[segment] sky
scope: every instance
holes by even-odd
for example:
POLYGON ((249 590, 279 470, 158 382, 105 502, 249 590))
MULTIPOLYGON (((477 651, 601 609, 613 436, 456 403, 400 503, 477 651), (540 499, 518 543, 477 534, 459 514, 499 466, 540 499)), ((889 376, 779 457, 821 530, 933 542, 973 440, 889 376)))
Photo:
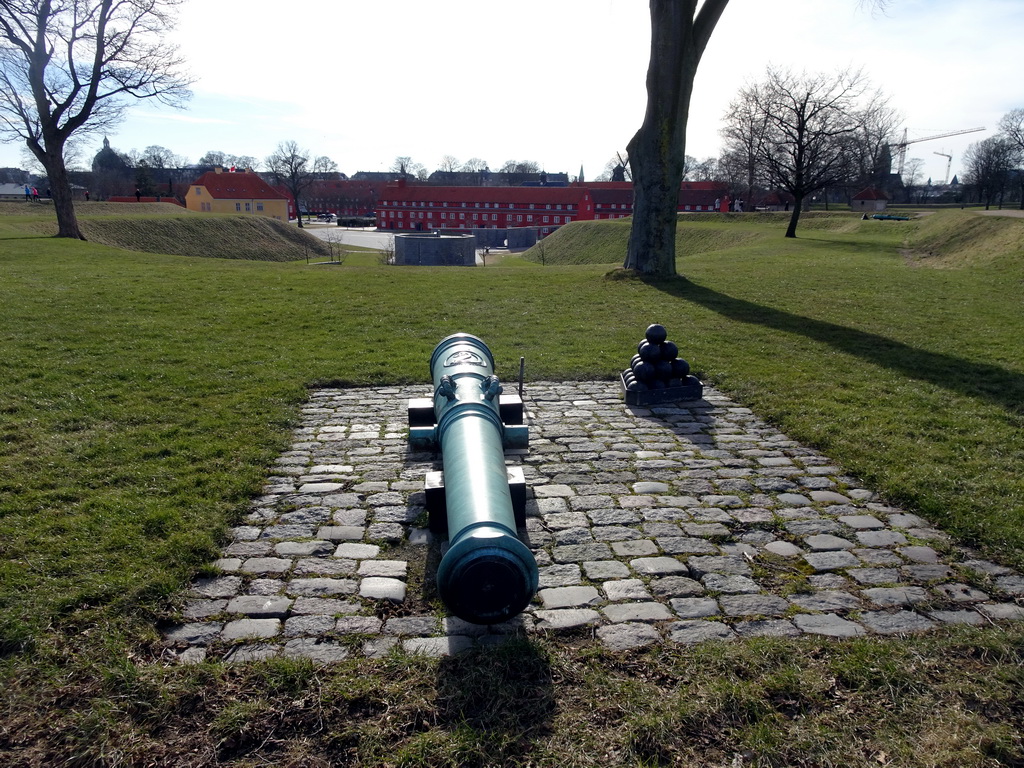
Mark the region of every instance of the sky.
MULTIPOLYGON (((445 155, 483 159, 495 170, 508 160, 535 160, 547 171, 596 178, 626 145, 643 120, 650 35, 649 4, 643 0, 518 0, 514 3, 469 0, 386 0, 289 5, 278 0, 184 0, 173 35, 194 78, 193 97, 185 110, 172 110, 147 99, 133 104, 127 119, 108 135, 112 146, 122 152, 159 144, 194 162, 210 149, 264 159, 283 141, 293 140, 314 154, 330 156, 344 173, 387 170, 402 155, 434 171, 445 155)), ((1024 104, 1020 49, 1024 36, 1024 0, 890 0, 883 10, 864 0, 731 0, 702 58, 691 103, 686 153, 699 159, 720 154, 722 118, 740 88, 763 79, 767 65, 814 73, 859 67, 902 116, 910 139, 983 126, 988 130, 909 145, 908 157, 924 160, 924 177, 942 182, 948 161, 934 152, 953 154, 952 173, 961 173, 963 153, 970 144, 994 134, 1001 115, 1024 104)), ((0 143, 0 166, 23 166, 21 146, 0 143)), ((81 146, 79 163, 88 166, 103 137, 91 135, 81 146)))

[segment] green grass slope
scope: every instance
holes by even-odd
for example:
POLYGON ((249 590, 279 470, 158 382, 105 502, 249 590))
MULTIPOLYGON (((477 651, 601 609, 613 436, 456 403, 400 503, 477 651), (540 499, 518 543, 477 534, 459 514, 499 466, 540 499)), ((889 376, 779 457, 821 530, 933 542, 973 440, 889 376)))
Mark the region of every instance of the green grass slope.
POLYGON ((949 211, 938 215, 927 215, 917 222, 917 233, 907 244, 907 257, 915 264, 940 268, 957 268, 966 266, 1003 265, 1012 268, 1024 258, 1024 218, 979 215, 973 212, 949 211))
MULTIPOLYGON (((631 223, 630 218, 617 220, 576 222, 561 227, 544 240, 522 254, 522 258, 547 265, 601 264, 619 264, 623 262, 631 223)), ((700 213, 680 215, 676 238, 677 254, 689 256, 736 248, 773 234, 772 226, 785 228, 790 214, 778 213, 723 214, 700 213)), ((849 213, 809 212, 801 218, 801 229, 808 231, 855 232, 859 225, 859 217, 849 213)))
MULTIPOLYGON (((1024 707, 1024 644, 1020 627, 988 631, 955 628, 923 637, 848 642, 761 639, 697 648, 657 648, 626 656, 602 651, 582 634, 564 641, 545 637, 449 660, 355 660, 327 669, 289 660, 249 665, 164 666, 153 624, 188 578, 215 557, 225 527, 236 522, 288 441, 309 385, 426 382, 426 363, 437 340, 455 331, 475 332, 493 349, 501 378, 512 380, 524 355, 528 380, 611 379, 626 365, 648 322, 663 322, 695 370, 798 440, 819 447, 854 476, 998 561, 1024 568, 1024 317, 1019 309, 1024 260, 1012 250, 959 269, 913 269, 900 252, 921 242, 969 254, 952 240, 971 222, 954 211, 907 223, 834 218, 787 241, 782 220, 755 217, 693 223, 710 244, 743 235, 739 244, 680 254, 681 280, 608 280, 608 263, 463 269, 301 265, 143 253, 32 234, 30 215, 0 216, 0 700, 0 765, 610 765, 726 764, 748 751, 763 765, 1016 765, 1024 763, 1019 724, 1024 707)), ((612 222, 593 226, 603 249, 625 240, 626 228, 612 222)), ((984 223, 989 242, 1016 237, 1015 221, 984 223)))
MULTIPOLYGON (((328 244, 284 222, 260 216, 240 216, 199 214, 168 203, 77 203, 76 207, 82 232, 88 241, 122 249, 194 257, 240 259, 266 261, 296 261, 308 257, 325 258, 331 255, 328 244)), ((16 203, 0 204, 0 237, 5 230, 30 235, 53 235, 57 231, 55 215, 51 206, 16 203)))

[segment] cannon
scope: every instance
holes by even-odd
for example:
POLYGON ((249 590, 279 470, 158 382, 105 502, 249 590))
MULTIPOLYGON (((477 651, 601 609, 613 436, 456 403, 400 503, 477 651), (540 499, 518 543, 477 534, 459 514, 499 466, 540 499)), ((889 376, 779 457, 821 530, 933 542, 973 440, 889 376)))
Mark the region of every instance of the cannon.
POLYGON ((513 618, 530 603, 538 587, 538 567, 531 551, 517 536, 517 525, 525 522, 525 483, 520 470, 511 473, 505 464, 503 446, 524 447, 528 441, 528 429, 522 422, 522 400, 516 396, 503 396, 492 354, 482 339, 461 332, 439 341, 430 358, 430 369, 435 395, 409 401, 410 441, 411 446, 441 448, 444 473, 430 473, 425 480, 431 531, 448 531, 449 546, 437 569, 437 589, 442 600, 454 615, 475 624, 494 624, 513 618))

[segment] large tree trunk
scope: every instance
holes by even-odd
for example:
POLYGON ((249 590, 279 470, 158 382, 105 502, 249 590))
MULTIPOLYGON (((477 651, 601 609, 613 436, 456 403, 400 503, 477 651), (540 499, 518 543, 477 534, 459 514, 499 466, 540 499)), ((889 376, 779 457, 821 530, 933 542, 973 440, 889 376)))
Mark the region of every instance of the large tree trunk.
POLYGON ((797 226, 803 206, 804 195, 795 196, 793 208, 785 236, 788 238, 795 238, 797 226))
POLYGON ((675 242, 679 189, 683 177, 686 127, 694 77, 704 48, 728 0, 705 0, 695 19, 697 0, 650 0, 651 24, 651 55, 647 78, 648 102, 644 122, 627 146, 634 187, 632 224, 624 267, 646 274, 661 276, 675 276, 675 242))
POLYGON ((46 171, 52 199, 54 205, 58 226, 57 237, 85 240, 78 223, 73 201, 73 197, 63 155, 63 145, 55 141, 44 148, 30 142, 29 147, 46 171))

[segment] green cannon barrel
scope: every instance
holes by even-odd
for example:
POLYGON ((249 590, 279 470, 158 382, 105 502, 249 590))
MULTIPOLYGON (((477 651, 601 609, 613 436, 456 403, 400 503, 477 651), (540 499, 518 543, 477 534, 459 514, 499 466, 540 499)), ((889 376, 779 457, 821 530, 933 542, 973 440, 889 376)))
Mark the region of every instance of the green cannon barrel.
POLYGON ((494 372, 493 355, 478 337, 460 333, 445 338, 436 346, 429 363, 434 387, 434 412, 436 420, 436 439, 443 454, 444 486, 450 546, 437 568, 437 587, 442 600, 455 615, 471 623, 492 624, 513 618, 529 604, 538 587, 538 568, 531 550, 518 538, 503 451, 503 426, 499 411, 500 384, 494 372))

